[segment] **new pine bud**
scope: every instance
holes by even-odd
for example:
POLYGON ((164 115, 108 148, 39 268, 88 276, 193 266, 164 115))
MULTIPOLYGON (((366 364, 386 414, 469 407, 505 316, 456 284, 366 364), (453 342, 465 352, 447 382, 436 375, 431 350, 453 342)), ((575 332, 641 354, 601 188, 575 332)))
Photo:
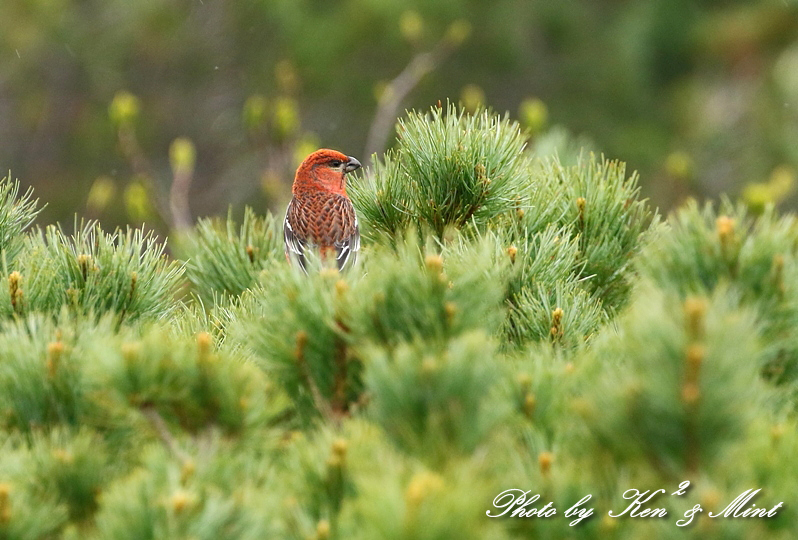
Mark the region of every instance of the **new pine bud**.
POLYGON ((330 538, 331 530, 330 522, 326 520, 322 520, 318 522, 316 529, 316 540, 326 540, 330 538))
POLYGON ((516 256, 518 250, 516 246, 512 245, 506 249, 507 253, 512 263, 515 263, 516 256))
POLYGON ((550 452, 543 452, 539 454, 539 464, 541 472, 545 475, 549 473, 554 460, 554 455, 550 452))
POLYGON ((439 474, 428 472, 421 472, 414 475, 411 479, 406 490, 405 495, 406 503, 410 510, 414 510, 418 508, 424 499, 442 490, 444 486, 443 478, 439 474))
POLYGON ((332 453, 342 459, 346 456, 348 449, 348 442, 344 439, 340 438, 335 440, 332 444, 332 453))
POLYGON ((684 307, 688 335, 693 339, 702 339, 704 328, 704 317, 706 310, 706 304, 704 300, 696 297, 689 297, 685 300, 684 307))
POLYGON ((527 416, 531 417, 534 413, 536 406, 536 399, 534 395, 535 394, 527 393, 524 398, 524 402, 523 406, 524 412, 527 416))
POLYGON ((64 351, 64 346, 61 341, 48 343, 47 352, 46 367, 49 377, 53 379, 57 373, 58 368, 60 364, 61 357, 64 351))
POLYGON ((431 254, 426 256, 425 261, 426 267, 432 272, 438 273, 442 271, 443 267, 443 258, 439 255, 435 254, 431 254))
POLYGON ((7 483, 0 483, 0 525, 8 524, 11 518, 11 507, 10 500, 11 486, 7 483))
POLYGON ((720 242, 722 247, 728 247, 733 242, 735 230, 735 223, 734 219, 727 216, 719 216, 716 221, 716 227, 720 242))
POLYGON ((175 514, 180 514, 193 508, 197 502, 197 496, 182 490, 179 490, 173 494, 170 500, 171 506, 175 514))

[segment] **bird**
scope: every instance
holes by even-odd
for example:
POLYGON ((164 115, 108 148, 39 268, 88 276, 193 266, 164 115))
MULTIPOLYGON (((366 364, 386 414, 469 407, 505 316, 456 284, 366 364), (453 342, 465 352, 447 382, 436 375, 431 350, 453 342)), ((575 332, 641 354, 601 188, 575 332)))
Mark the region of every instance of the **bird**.
POLYGON ((355 158, 331 149, 319 149, 307 156, 297 169, 292 187, 292 197, 287 207, 284 223, 285 256, 289 263, 296 263, 306 275, 308 250, 318 251, 323 261, 333 254, 339 272, 350 268, 355 264, 360 246, 359 226, 354 207, 346 192, 346 175, 361 167, 361 163, 355 158))

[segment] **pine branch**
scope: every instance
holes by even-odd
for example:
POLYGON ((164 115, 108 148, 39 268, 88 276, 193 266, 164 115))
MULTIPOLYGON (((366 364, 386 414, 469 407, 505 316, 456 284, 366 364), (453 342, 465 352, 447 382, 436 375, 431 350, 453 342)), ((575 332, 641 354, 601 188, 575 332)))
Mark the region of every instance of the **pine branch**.
POLYGON ((184 464, 190 462, 190 456, 184 451, 180 447, 178 443, 169 430, 168 426, 154 406, 148 405, 141 408, 141 412, 147 419, 165 447, 177 458, 184 464))

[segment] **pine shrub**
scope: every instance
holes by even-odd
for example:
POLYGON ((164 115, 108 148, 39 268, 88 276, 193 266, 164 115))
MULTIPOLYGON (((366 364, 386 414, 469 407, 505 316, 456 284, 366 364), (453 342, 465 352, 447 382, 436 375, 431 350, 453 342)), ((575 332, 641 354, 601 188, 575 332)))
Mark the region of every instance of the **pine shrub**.
POLYGON ((344 275, 314 259, 309 276, 286 264, 278 218, 246 209, 242 219, 204 219, 179 239, 175 255, 143 228, 106 232, 95 222, 29 229, 37 213, 35 200, 7 178, 0 183, 0 251, 7 286, 0 287, 0 539, 86 538, 491 539, 552 538, 791 538, 798 534, 792 501, 798 494, 795 465, 798 300, 795 217, 768 209, 754 217, 742 206, 688 203, 662 223, 640 195, 636 178, 619 162, 578 152, 556 132, 540 138, 532 151, 518 123, 484 110, 471 115, 449 106, 409 115, 400 122, 398 146, 350 183, 364 238, 359 266, 344 275), (657 499, 670 512, 667 519, 610 518, 606 512, 629 506, 621 496, 628 488, 673 490, 685 478, 694 483, 686 496, 657 499), (558 509, 552 518, 489 518, 495 496, 509 488, 528 489, 558 509), (786 501, 775 519, 708 519, 744 490, 762 487, 758 505, 786 501), (563 512, 587 493, 595 515, 572 527, 563 512), (691 527, 675 528, 675 519, 698 502, 705 510, 691 527), (546 139, 570 150, 563 160, 543 155, 546 139))

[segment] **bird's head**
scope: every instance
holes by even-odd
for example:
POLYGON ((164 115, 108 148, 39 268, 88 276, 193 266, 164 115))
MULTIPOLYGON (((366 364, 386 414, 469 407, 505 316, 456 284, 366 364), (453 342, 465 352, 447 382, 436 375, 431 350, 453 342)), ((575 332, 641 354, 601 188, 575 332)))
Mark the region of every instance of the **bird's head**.
POLYGON ((293 192, 312 189, 326 191, 339 194, 346 195, 345 184, 345 175, 361 167, 360 162, 355 158, 334 150, 326 149, 320 149, 307 156, 297 170, 293 185, 293 192))

